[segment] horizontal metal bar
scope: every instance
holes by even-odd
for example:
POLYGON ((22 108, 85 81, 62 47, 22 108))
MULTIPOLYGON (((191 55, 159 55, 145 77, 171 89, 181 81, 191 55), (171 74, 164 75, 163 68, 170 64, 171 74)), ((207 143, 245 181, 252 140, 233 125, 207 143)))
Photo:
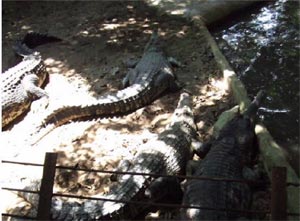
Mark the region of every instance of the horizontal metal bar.
MULTIPOLYGON (((168 175, 164 174, 144 173, 131 172, 127 171, 126 172, 120 171, 114 171, 94 169, 88 169, 75 167, 71 167, 58 165, 56 168, 57 169, 73 170, 80 171, 90 172, 103 173, 113 174, 124 175, 134 175, 141 176, 162 177, 175 177, 183 179, 191 179, 204 180, 230 182, 235 182, 246 183, 252 185, 270 185, 270 182, 266 181, 244 180, 246 179, 234 179, 210 177, 191 176, 179 175, 168 175)), ((34 166, 43 166, 43 164, 30 163, 24 162, 19 162, 2 160, 2 163, 7 163, 18 164, 34 166)), ((287 183, 290 185, 298 185, 300 184, 291 183, 287 183)))
POLYGON ((139 201, 119 200, 110 199, 99 197, 89 197, 81 196, 70 194, 66 194, 54 193, 53 196, 56 197, 61 197, 74 198, 92 200, 109 201, 119 203, 137 204, 141 204, 151 206, 165 207, 180 208, 190 208, 208 210, 220 211, 233 212, 243 213, 254 214, 268 214, 271 212, 267 210, 264 211, 250 210, 249 210, 227 209, 229 208, 217 208, 219 209, 214 208, 198 206, 187 205, 179 204, 173 204, 159 203, 147 202, 139 201))
POLYGON ((252 184, 267 185, 271 184, 269 183, 271 182, 261 181, 250 180, 240 179, 234 179, 211 177, 192 176, 180 175, 173 175, 161 174, 149 173, 133 172, 125 171, 127 172, 119 171, 97 170, 93 169, 89 169, 74 167, 60 166, 56 166, 57 169, 73 170, 80 171, 92 172, 103 173, 113 174, 124 175, 133 175, 142 176, 161 177, 175 177, 183 179, 189 179, 208 180, 213 181, 236 182, 252 184))
POLYGON ((37 218, 36 217, 26 216, 12 214, 4 213, 3 213, 0 215, 7 217, 11 217, 19 219, 25 219, 36 220, 37 218))
POLYGON ((39 194, 39 191, 29 190, 21 189, 13 188, 3 187, 0 189, 5 190, 11 191, 24 192, 36 194, 39 194))
MULTIPOLYGON (((92 200, 110 201, 112 202, 123 203, 140 204, 152 206, 168 207, 177 208, 190 208, 201 209, 210 210, 221 211, 234 212, 256 214, 268 214, 271 212, 267 210, 264 211, 246 210, 229 209, 225 208, 223 208, 218 209, 214 208, 204 207, 187 205, 175 204, 155 203, 150 202, 136 201, 119 200, 109 199, 101 197, 87 197, 78 195, 66 194, 55 193, 54 192, 53 197, 61 197, 74 198, 92 200)), ((4 188, 4 187, 1 189, 6 190, 14 191, 27 192, 37 194, 39 194, 39 191, 24 190, 20 189, 8 188, 4 188)), ((300 214, 293 213, 289 213, 294 216, 296 216, 300 214)))
POLYGON ((2 163, 17 164, 31 166, 45 166, 42 164, 34 163, 22 162, 12 161, 2 160, 1 163, 2 163))

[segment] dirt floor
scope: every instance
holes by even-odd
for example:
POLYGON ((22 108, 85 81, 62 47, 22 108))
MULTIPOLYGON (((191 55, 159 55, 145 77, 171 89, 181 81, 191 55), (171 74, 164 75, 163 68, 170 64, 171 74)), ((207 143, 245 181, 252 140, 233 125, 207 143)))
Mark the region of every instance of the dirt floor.
MULTIPOLYGON (((233 106, 222 82, 221 75, 213 56, 201 33, 189 22, 181 18, 158 12, 141 1, 124 2, 114 1, 94 2, 7 2, 3 1, 2 52, 3 71, 16 64, 16 58, 12 50, 13 43, 24 36, 28 32, 32 31, 49 34, 64 39, 59 43, 53 43, 41 46, 36 49, 41 53, 45 61, 50 76, 45 88, 50 98, 49 105, 46 110, 42 108, 40 100, 33 102, 30 111, 10 128, 3 132, 1 138, 4 143, 0 156, 4 159, 16 160, 26 162, 43 163, 45 152, 59 152, 58 165, 95 169, 105 169, 110 170, 116 167, 121 159, 133 157, 138 147, 163 129, 168 122, 178 100, 179 92, 166 94, 151 104, 126 116, 112 119, 100 119, 70 123, 57 128, 43 138, 37 145, 32 147, 24 145, 24 141, 29 136, 31 125, 35 122, 42 120, 41 116, 63 105, 77 104, 94 100, 101 95, 114 92, 120 89, 122 79, 128 70, 125 64, 128 60, 139 58, 153 30, 157 28, 164 43, 164 49, 167 55, 174 57, 185 65, 174 70, 179 82, 194 95, 194 111, 201 141, 207 140, 213 124, 221 112, 233 106)), ((88 196, 99 196, 108 191, 111 184, 109 175, 58 170, 56 176, 54 192, 78 194, 88 196)), ((5 174, 2 186, 23 187, 32 181, 41 177, 41 168, 36 168, 18 165, 2 164, 5 174)), ((31 207, 35 208, 36 204, 13 198, 7 198, 6 212, 18 214, 27 214, 31 207)))

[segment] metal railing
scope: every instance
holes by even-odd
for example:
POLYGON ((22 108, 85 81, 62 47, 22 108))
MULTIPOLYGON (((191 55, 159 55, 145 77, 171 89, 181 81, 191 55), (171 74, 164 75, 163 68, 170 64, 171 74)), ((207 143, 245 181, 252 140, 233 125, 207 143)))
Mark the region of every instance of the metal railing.
POLYGON ((46 153, 44 164, 40 164, 23 162, 19 162, 2 160, 2 163, 18 164, 25 165, 43 167, 43 173, 40 190, 38 191, 19 189, 6 187, 2 187, 2 190, 11 191, 25 192, 39 195, 39 199, 37 213, 37 217, 15 215, 15 214, 2 213, 2 216, 24 219, 41 220, 49 220, 50 216, 52 197, 60 197, 75 198, 89 200, 111 201, 119 203, 140 204, 159 207, 178 208, 189 208, 211 210, 231 212, 237 212, 245 214, 271 214, 271 220, 286 220, 287 216, 300 216, 300 213, 288 213, 286 204, 287 196, 286 187, 290 185, 300 187, 300 183, 286 183, 286 168, 282 167, 275 167, 272 171, 272 181, 270 182, 239 179, 234 179, 210 177, 176 175, 156 174, 146 173, 126 172, 102 170, 89 169, 56 165, 57 153, 46 153), (147 202, 128 200, 120 200, 108 199, 104 197, 89 197, 78 195, 57 193, 53 193, 53 188, 56 169, 67 170, 72 170, 89 172, 104 173, 122 175, 127 174, 137 176, 164 177, 176 177, 182 179, 189 179, 208 180, 218 182, 235 182, 246 183, 250 185, 271 186, 271 206, 269 210, 243 210, 223 208, 212 208, 200 206, 195 206, 180 204, 173 204, 161 203, 147 202))

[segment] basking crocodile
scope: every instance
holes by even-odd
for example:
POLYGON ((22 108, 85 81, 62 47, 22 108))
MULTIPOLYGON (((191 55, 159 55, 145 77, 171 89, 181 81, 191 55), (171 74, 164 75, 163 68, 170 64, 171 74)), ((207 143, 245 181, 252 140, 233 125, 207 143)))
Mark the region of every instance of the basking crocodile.
MULTIPOLYGON (((130 172, 158 174, 173 175, 185 172, 185 168, 188 161, 192 158, 193 146, 198 145, 196 130, 196 126, 194 122, 191 98, 186 92, 181 94, 177 109, 173 115, 172 121, 166 128, 157 138, 146 143, 141 146, 137 154, 128 169, 130 172)), ((79 206, 69 206, 69 202, 61 204, 56 201, 56 206, 53 207, 53 218, 57 220, 78 220, 82 219, 87 220, 102 219, 100 220, 117 219, 134 219, 144 207, 140 204, 120 203, 105 201, 89 201, 79 206), (70 210, 63 209, 70 208, 70 210)), ((141 176, 137 175, 122 175, 119 180, 119 183, 104 197, 113 200, 124 200, 145 201, 146 196, 145 191, 150 185, 155 183, 156 178, 145 175, 141 176)), ((123 171, 125 168, 118 168, 123 171)))
MULTIPOLYGON (((194 176, 211 177, 234 179, 244 179, 245 172, 249 170, 249 166, 251 155, 253 158, 254 149, 253 144, 255 136, 254 128, 254 124, 251 119, 256 112, 264 96, 264 92, 261 91, 250 105, 243 115, 239 114, 229 121, 221 131, 218 137, 208 145, 204 145, 206 150, 206 155, 203 160, 199 161, 194 169, 194 176)), ((241 183, 218 181, 190 179, 187 183, 186 189, 183 200, 183 204, 187 205, 203 207, 202 209, 190 208, 192 209, 181 209, 182 220, 229 220, 237 218, 242 215, 236 212, 227 212, 223 209, 245 209, 249 208, 250 200, 250 191, 247 183, 241 183), (215 210, 208 210, 203 208, 214 208, 215 210)))
POLYGON ((1 74, 1 81, 2 85, 1 90, 2 112, 2 127, 6 126, 27 110, 28 110, 31 103, 35 98, 47 98, 47 93, 39 87, 45 82, 47 76, 47 72, 43 61, 39 52, 29 49, 48 42, 61 41, 58 38, 36 33, 28 33, 22 41, 18 41, 14 47, 15 53, 23 57, 23 60, 15 66, 1 74))
POLYGON ((145 48, 143 56, 134 68, 129 71, 123 81, 123 85, 125 88, 119 91, 114 94, 110 94, 106 96, 102 96, 93 103, 86 104, 75 106, 65 106, 58 109, 44 119, 41 125, 40 124, 35 132, 36 134, 44 128, 44 132, 40 132, 41 135, 38 140, 39 140, 55 128, 72 120, 77 120, 89 117, 103 117, 120 116, 136 110, 152 102, 167 89, 171 89, 175 90, 177 87, 171 65, 177 63, 172 60, 169 61, 162 51, 158 37, 158 33, 154 31, 148 43, 145 48))

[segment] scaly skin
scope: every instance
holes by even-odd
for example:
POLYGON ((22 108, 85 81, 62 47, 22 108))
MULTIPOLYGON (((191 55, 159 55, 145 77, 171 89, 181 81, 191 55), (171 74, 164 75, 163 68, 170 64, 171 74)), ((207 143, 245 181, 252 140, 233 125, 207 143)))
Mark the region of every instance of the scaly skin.
MULTIPOLYGON (((255 137, 254 126, 250 116, 254 115, 264 96, 262 92, 257 97, 252 103, 243 115, 239 114, 229 122, 225 126, 220 132, 219 138, 212 142, 209 151, 203 160, 199 161, 198 165, 193 176, 214 177, 232 179, 244 179, 243 171, 250 162, 250 156, 253 151, 253 142, 255 137)), ((199 180, 193 179, 188 181, 183 201, 184 205, 198 206, 217 209, 249 209, 251 196, 248 184, 244 183, 212 181, 208 180, 199 180)), ((202 209, 181 209, 182 220, 232 220, 244 215, 239 213, 202 209)))
POLYGON ((30 106, 32 101, 36 98, 47 97, 46 92, 40 88, 45 81, 48 74, 43 61, 39 53, 31 50, 26 46, 34 47, 49 42, 59 41, 60 39, 50 36, 34 33, 29 33, 24 38, 22 42, 18 42, 14 47, 15 52, 19 55, 23 57, 23 59, 20 63, 1 74, 1 81, 2 85, 1 90, 2 112, 2 128, 8 125, 25 112, 30 106))
POLYGON ((1 76, 1 81, 2 85, 1 89, 2 111, 2 127, 6 126, 27 110, 28 110, 33 99, 32 94, 37 91, 36 95, 41 97, 47 95, 39 87, 42 85, 46 78, 47 74, 45 67, 40 55, 34 55, 25 58, 22 62, 6 71, 1 76), (36 85, 33 84, 34 80, 38 81, 36 85))
POLYGON ((137 64, 135 68, 129 71, 129 72, 123 81, 123 85, 128 87, 113 94, 101 97, 95 102, 84 105, 74 106, 67 106, 57 109, 43 120, 41 125, 39 125, 34 133, 39 133, 39 138, 34 143, 38 142, 38 141, 55 128, 68 122, 73 120, 77 120, 88 117, 96 117, 101 118, 124 115, 134 111, 152 102, 160 95, 169 88, 175 87, 175 78, 171 69, 171 65, 162 51, 159 46, 158 37, 155 31, 145 49, 145 51, 141 59, 137 64))
MULTIPOLYGON (((159 135, 157 139, 151 141, 141 146, 128 171, 135 172, 161 174, 174 175, 184 173, 187 162, 192 158, 192 145, 196 140, 196 126, 194 123, 191 98, 187 93, 182 93, 180 99, 178 106, 174 114, 172 123, 159 135)), ((89 201, 78 207, 74 207, 70 211, 62 209, 61 207, 54 207, 53 212, 53 218, 60 220, 80 220, 83 216, 85 220, 90 220, 99 219, 103 220, 116 219, 133 219, 139 214, 140 210, 143 206, 135 204, 116 203, 114 202, 89 201)), ((151 183, 155 182, 155 178, 148 176, 144 176, 122 175, 119 182, 105 197, 109 199, 124 200, 144 201, 146 197, 144 192, 151 183)), ((70 204, 62 204, 63 207, 70 204)))

